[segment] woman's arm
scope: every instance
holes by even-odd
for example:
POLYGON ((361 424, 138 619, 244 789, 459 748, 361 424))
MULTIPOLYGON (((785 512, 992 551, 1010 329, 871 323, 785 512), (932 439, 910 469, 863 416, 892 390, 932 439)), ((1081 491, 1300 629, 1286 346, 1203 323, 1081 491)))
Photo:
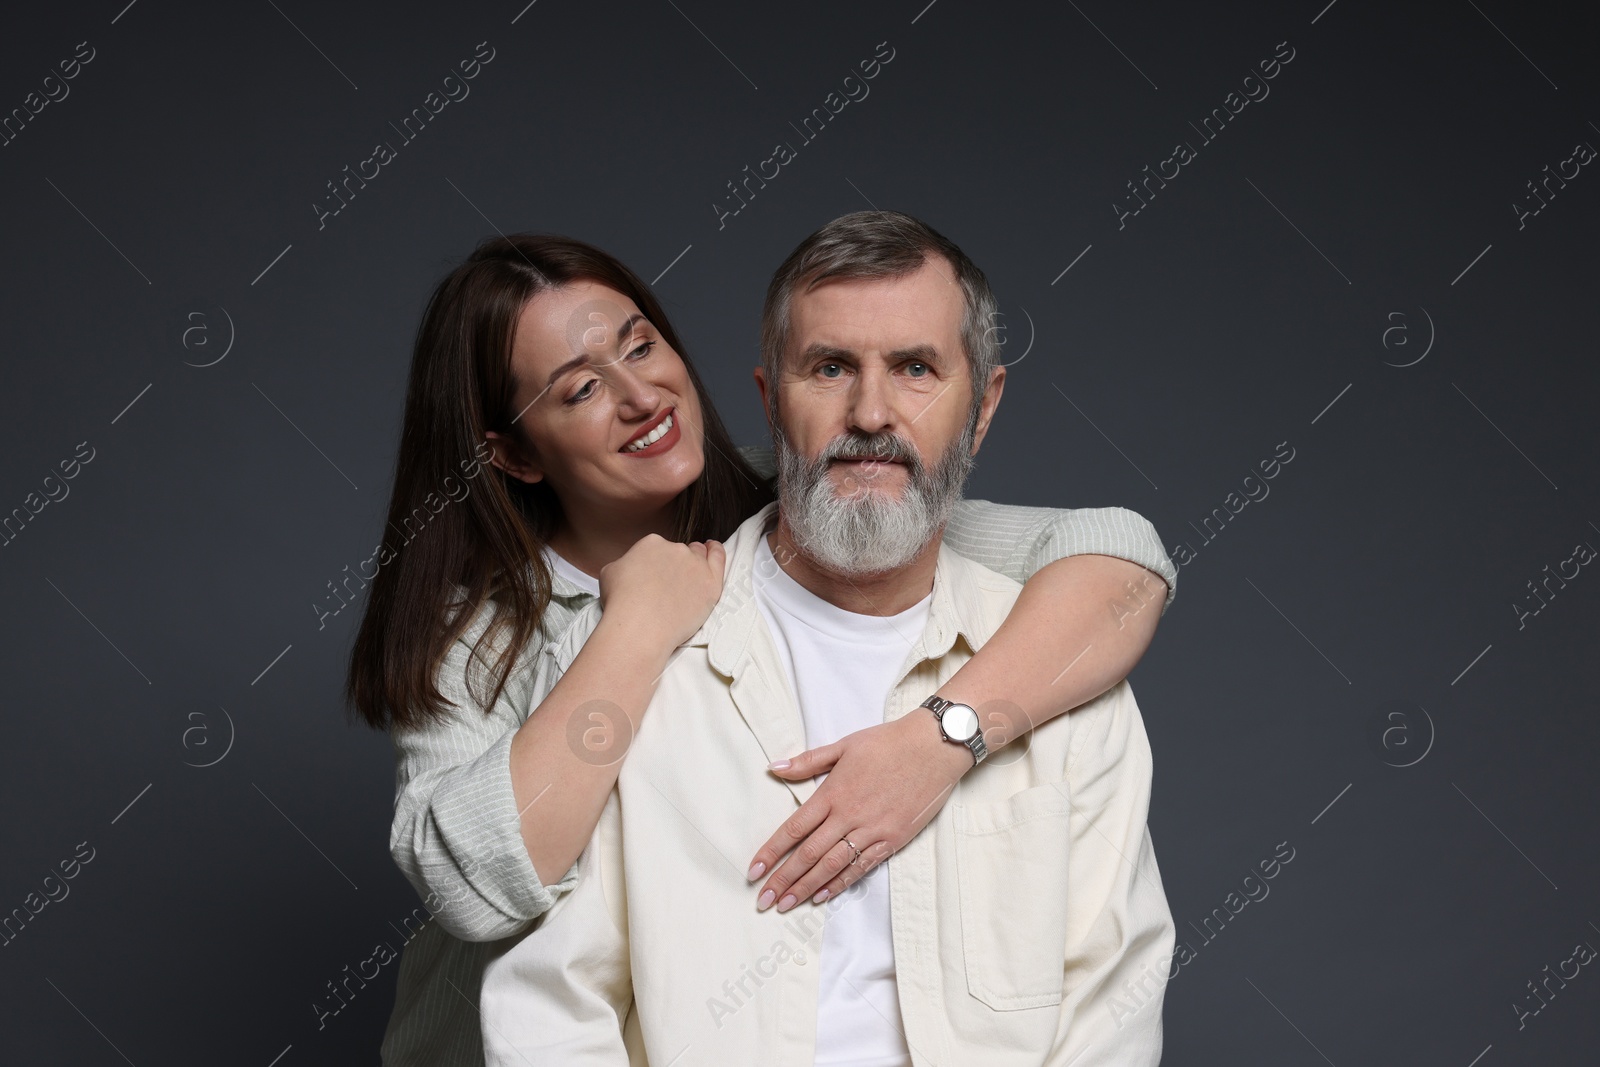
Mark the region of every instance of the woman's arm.
POLYGON ((991 751, 1044 722, 1101 695, 1129 674, 1152 642, 1157 623, 1175 597, 1177 573, 1150 522, 1131 510, 1115 507, 1061 511, 994 504, 986 501, 962 501, 945 532, 945 543, 961 555, 1025 584, 1010 614, 991 640, 938 691, 938 695, 978 709, 991 751))
POLYGON ((445 719, 397 735, 397 799, 390 854, 449 934, 468 941, 492 940, 523 932, 576 882, 576 861, 592 835, 625 753, 670 655, 704 620, 720 591, 724 557, 721 545, 682 545, 651 535, 601 573, 602 597, 609 597, 606 613, 594 623, 595 605, 578 614, 586 640, 564 675, 554 671, 544 650, 569 636, 537 641, 494 706, 485 710, 472 694, 465 672, 484 668, 470 659, 470 647, 487 624, 491 609, 487 604, 448 655, 439 675, 440 690, 457 708, 445 719))
MULTIPOLYGON (((1026 583, 1008 617, 988 642, 936 694, 977 708, 991 752, 1045 721, 1099 696, 1127 676, 1152 641, 1156 625, 1175 592, 1176 574, 1151 524, 1133 512, 1118 508, 1059 511, 963 501, 946 531, 946 543, 969 558, 1026 583)), ((814 866, 802 857, 827 854, 836 842, 807 840, 836 808, 846 811, 874 844, 852 840, 868 854, 868 869, 901 847, 935 816, 973 760, 964 748, 943 741, 933 715, 915 714, 851 734, 836 743, 803 753, 772 773, 794 780, 830 771, 826 781, 753 858, 751 880, 772 872, 762 891, 783 908, 824 890, 835 896, 864 872, 864 866, 837 868, 830 859, 814 866), (792 848, 789 860, 773 869, 792 848)))
MULTIPOLYGON (((520 828, 510 772, 509 749, 533 701, 531 662, 520 662, 493 706, 485 707, 477 697, 487 674, 484 655, 473 657, 472 648, 492 618, 492 604, 481 605, 468 629, 452 645, 434 678, 440 693, 453 705, 448 714, 416 728, 391 733, 396 759, 396 798, 389 845, 392 858, 447 933, 467 941, 489 940, 524 932, 572 883, 573 872, 556 884, 544 885, 529 859, 520 828)), ((544 638, 540 635, 528 653, 536 653, 544 638)))
POLYGON ((1163 595, 1162 615, 1176 596, 1177 571, 1167 554, 1153 525, 1137 512, 1119 507, 1060 509, 1007 505, 980 500, 960 500, 944 530, 943 543, 967 558, 1025 585, 1050 562, 1090 554, 1106 555, 1139 565, 1151 574, 1128 571, 1148 599, 1151 592, 1163 595))

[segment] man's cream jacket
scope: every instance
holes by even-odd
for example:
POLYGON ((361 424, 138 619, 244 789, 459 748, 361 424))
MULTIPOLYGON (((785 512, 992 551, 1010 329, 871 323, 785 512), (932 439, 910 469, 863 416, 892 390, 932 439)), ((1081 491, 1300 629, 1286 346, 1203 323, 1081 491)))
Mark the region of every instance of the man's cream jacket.
MULTIPOLYGON (((816 788, 815 782, 786 783, 765 768, 806 748, 802 717, 752 590, 755 547, 777 519, 772 503, 742 524, 728 541, 724 594, 702 628, 673 658, 626 753, 620 776, 579 868, 578 886, 551 908, 538 931, 505 947, 487 966, 481 1000, 484 1044, 490 1066, 813 1067, 821 931, 832 909, 852 906, 852 893, 818 906, 805 901, 785 914, 756 911, 757 887, 744 879, 749 858, 816 788)), ((1160 1060, 1162 1001, 1175 934, 1146 823, 1152 768, 1149 745, 1131 689, 1125 679, 1096 699, 1046 723, 968 772, 935 818, 888 862, 895 962, 905 1038, 916 1066, 1146 1067, 1160 1060)), ((940 546, 926 628, 908 638, 902 678, 883 709, 886 722, 914 710, 986 642, 1006 617, 1021 586, 940 546)), ((570 663, 599 617, 591 605, 539 666, 545 691, 570 663)), ((584 732, 614 728, 618 716, 593 707, 568 733, 577 752, 588 752, 584 732)))

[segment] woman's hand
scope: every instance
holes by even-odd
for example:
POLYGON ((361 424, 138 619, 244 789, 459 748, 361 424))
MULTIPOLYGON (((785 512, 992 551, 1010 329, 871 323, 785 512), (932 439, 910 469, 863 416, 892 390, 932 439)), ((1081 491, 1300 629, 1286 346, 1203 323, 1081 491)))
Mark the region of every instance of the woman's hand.
POLYGON ((748 876, 753 882, 789 853, 788 859, 771 874, 758 897, 758 911, 776 903, 780 912, 809 897, 817 904, 840 893, 911 840, 936 815, 974 759, 965 747, 944 740, 935 717, 916 708, 899 719, 851 733, 835 743, 805 752, 789 760, 789 767, 773 766, 771 773, 792 781, 831 771, 827 778, 756 854, 748 876), (855 854, 843 843, 846 839, 862 852, 859 861, 852 863, 855 854))
POLYGON ((652 533, 640 539, 621 557, 601 568, 598 578, 602 611, 613 616, 621 612, 660 635, 673 648, 688 640, 703 624, 722 593, 725 565, 725 548, 719 541, 678 543, 652 533))

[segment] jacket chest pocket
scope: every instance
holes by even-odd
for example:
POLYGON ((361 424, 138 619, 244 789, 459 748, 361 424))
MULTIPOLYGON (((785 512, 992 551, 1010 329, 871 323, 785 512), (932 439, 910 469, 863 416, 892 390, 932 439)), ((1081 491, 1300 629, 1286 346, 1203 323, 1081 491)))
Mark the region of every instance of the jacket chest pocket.
POLYGON ((1063 994, 1070 829, 1066 781, 1025 789, 1003 801, 962 804, 954 823, 964 964, 969 993, 994 1010, 1031 1009, 1060 1003, 1063 994))

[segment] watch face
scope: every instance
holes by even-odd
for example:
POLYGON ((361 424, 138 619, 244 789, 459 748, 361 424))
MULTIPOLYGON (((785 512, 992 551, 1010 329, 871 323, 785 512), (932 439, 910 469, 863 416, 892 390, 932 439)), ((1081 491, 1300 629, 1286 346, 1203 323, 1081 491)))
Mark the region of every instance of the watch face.
POLYGON ((962 704, 953 704, 946 708, 941 717, 942 729, 948 738, 965 743, 979 733, 979 720, 976 711, 969 706, 962 704))

